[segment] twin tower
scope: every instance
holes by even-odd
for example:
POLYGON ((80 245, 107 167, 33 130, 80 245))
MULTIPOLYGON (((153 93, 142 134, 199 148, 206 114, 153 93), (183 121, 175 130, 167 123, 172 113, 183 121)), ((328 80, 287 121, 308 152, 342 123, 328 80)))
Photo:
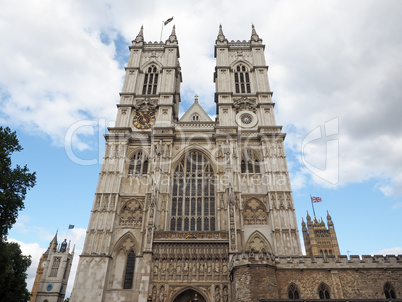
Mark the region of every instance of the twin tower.
POLYGON ((281 286, 277 276, 278 263, 274 257, 302 256, 288 169, 284 149, 282 127, 276 124, 272 99, 262 41, 253 26, 250 39, 246 41, 228 41, 220 26, 215 45, 216 68, 213 72, 216 89, 214 100, 207 100, 216 103, 216 119, 212 120, 195 98, 194 103, 180 119, 179 113, 181 74, 178 42, 174 27, 166 42, 145 43, 142 28, 129 49, 130 53, 115 124, 106 136, 106 148, 85 241, 75 280, 71 301, 223 301, 255 301, 259 298, 277 298, 286 295, 288 284, 281 286))

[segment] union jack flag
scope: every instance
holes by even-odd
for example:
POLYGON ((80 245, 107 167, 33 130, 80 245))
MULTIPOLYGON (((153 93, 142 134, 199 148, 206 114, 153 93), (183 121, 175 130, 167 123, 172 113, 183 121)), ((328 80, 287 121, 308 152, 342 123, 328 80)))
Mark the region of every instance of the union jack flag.
POLYGON ((311 201, 314 203, 322 202, 322 201, 321 197, 315 197, 311 196, 311 201))

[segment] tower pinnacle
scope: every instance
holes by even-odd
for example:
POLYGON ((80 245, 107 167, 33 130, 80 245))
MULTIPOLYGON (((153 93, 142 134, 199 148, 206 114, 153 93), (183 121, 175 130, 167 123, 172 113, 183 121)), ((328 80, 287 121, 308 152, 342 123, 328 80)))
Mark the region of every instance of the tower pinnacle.
POLYGON ((177 42, 177 38, 175 30, 175 25, 173 25, 172 31, 169 37, 168 41, 173 42, 177 42))
POLYGON ((143 30, 143 26, 141 26, 140 30, 134 41, 138 43, 140 42, 144 42, 143 30))
POLYGON ((251 41, 258 42, 262 42, 262 39, 259 38, 258 34, 257 34, 253 23, 252 26, 252 30, 251 41))
POLYGON ((220 23, 219 28, 219 32, 217 38, 217 43, 218 41, 221 42, 227 41, 227 40, 224 34, 223 33, 222 26, 220 23))

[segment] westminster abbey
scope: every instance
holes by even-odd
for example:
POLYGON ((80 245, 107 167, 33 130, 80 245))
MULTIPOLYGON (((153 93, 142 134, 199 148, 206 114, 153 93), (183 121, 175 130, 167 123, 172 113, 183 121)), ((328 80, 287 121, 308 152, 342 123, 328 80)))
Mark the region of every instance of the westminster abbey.
MULTIPOLYGON (((115 124, 106 136, 106 149, 95 195, 83 251, 80 258, 71 298, 72 302, 102 302, 143 301, 171 302, 204 301, 210 302, 283 300, 294 299, 399 299, 402 295, 402 256, 341 256, 336 241, 324 239, 335 231, 327 230, 324 224, 313 219, 303 226, 303 234, 311 244, 311 255, 303 256, 284 147, 285 132, 276 123, 273 103, 264 53, 265 46, 253 26, 249 40, 228 41, 220 26, 213 52, 217 62, 212 75, 216 86, 214 101, 216 105, 216 117, 213 121, 199 104, 197 95, 193 104, 183 116, 179 117, 181 73, 178 41, 174 27, 166 42, 145 42, 142 27, 129 49, 130 53, 115 124), (325 245, 331 241, 327 253, 318 253, 317 244, 325 245)), ((328 228, 333 228, 332 219, 329 215, 328 228)))

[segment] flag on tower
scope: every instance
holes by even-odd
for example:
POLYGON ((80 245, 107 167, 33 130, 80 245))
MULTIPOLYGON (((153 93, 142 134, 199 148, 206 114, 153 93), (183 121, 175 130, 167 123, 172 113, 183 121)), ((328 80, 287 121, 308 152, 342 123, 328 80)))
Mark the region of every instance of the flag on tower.
POLYGON ((173 16, 170 18, 168 18, 165 22, 164 20, 164 24, 165 26, 173 20, 173 16))
POLYGON ((74 227, 74 225, 69 225, 68 229, 73 229, 74 227))
POLYGON ((315 197, 311 196, 311 200, 313 204, 314 203, 322 202, 322 201, 321 197, 315 197))

